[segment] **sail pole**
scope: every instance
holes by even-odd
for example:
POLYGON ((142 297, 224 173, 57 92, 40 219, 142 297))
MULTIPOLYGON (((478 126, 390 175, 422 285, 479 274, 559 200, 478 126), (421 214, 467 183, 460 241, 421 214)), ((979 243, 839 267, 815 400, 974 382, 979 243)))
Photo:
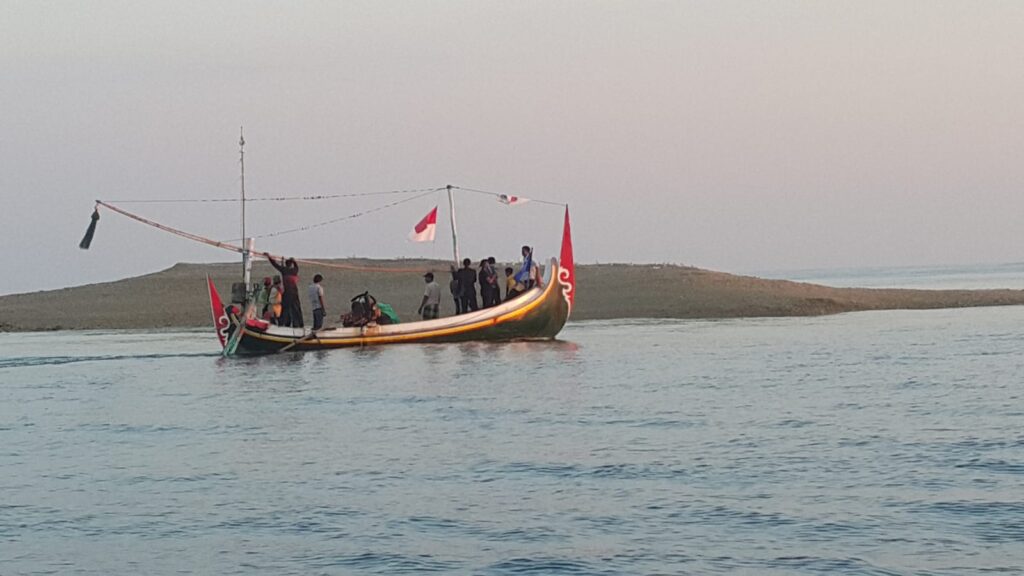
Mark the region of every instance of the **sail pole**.
POLYGON ((245 204, 246 200, 245 191, 244 168, 244 146, 245 144, 243 132, 243 128, 240 126, 240 137, 239 141, 240 153, 240 165, 241 205, 241 237, 244 244, 246 237, 246 211, 245 204))
POLYGON ((244 147, 245 143, 244 139, 243 128, 240 126, 240 137, 239 141, 240 159, 241 212, 241 232, 243 250, 242 252, 243 278, 246 294, 246 301, 250 300, 251 296, 251 270, 252 266, 251 253, 253 246, 253 240, 246 237, 246 217, 244 175, 244 147))
POLYGON ((460 259, 457 236, 456 216, 453 195, 453 185, 447 185, 447 189, 450 211, 450 220, 452 233, 453 251, 456 268, 460 267, 460 259))

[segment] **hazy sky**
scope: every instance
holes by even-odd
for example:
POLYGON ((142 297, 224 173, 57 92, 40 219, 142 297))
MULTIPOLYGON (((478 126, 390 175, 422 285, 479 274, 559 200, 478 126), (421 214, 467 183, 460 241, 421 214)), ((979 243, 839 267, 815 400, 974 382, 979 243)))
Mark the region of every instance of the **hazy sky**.
MULTIPOLYGON (((832 267, 1020 261, 1024 242, 1024 3, 991 1, 725 2, 475 1, 259 2, 57 2, 4 0, 0 5, 0 263, 0 294, 101 281, 167 268, 179 261, 226 261, 235 257, 104 213, 92 251, 77 249, 95 199, 232 197, 238 194, 237 129, 245 125, 247 189, 251 196, 361 192, 458 185, 571 203, 578 260, 682 263, 729 271, 832 267)), ((260 248, 302 256, 449 256, 450 246, 442 233, 434 246, 406 243, 407 231, 436 203, 434 196, 310 233, 269 239, 260 248)), ((562 221, 558 208, 534 204, 509 209, 487 198, 458 199, 464 253, 511 260, 521 243, 535 243, 539 254, 555 255, 562 221)), ((239 236, 236 205, 131 205, 143 215, 220 240, 239 236)), ((384 203, 380 200, 257 206, 250 212, 250 231, 258 234, 339 217, 384 203)))

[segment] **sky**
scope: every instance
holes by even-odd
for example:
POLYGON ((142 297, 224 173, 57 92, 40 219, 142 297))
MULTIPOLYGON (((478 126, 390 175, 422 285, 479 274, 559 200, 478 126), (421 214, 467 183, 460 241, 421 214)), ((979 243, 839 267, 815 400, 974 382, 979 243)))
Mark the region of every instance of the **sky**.
MULTIPOLYGON (((238 130, 244 125, 246 188, 249 197, 380 192, 454 185, 570 204, 577 261, 675 263, 740 273, 762 270, 1017 262, 1024 259, 1024 33, 1024 2, 920 1, 516 1, 175 2, 123 1, 61 2, 6 0, 0 4, 0 231, 1 294, 108 281, 164 269, 178 262, 230 261, 238 257, 103 212, 91 251, 78 250, 95 200, 235 198, 239 193, 238 130)), ((435 194, 304 233, 257 239, 258 248, 301 257, 451 257, 446 198, 435 194), (435 244, 411 244, 407 232, 436 204, 440 204, 440 229, 435 244)), ((488 197, 455 191, 463 255, 512 260, 521 244, 535 244, 538 256, 558 255, 562 209, 537 202, 509 208, 488 197)), ((323 201, 249 204, 248 232, 259 235, 347 216, 406 196, 397 195, 323 201)), ((124 209, 221 241, 240 236, 237 204, 122 204, 124 209)))

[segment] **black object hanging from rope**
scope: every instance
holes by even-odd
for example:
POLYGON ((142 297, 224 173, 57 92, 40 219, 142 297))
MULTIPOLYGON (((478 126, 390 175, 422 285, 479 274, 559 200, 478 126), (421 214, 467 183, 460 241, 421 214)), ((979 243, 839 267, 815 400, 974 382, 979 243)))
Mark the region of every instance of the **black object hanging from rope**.
POLYGON ((89 249, 95 233, 98 221, 100 217, 97 206, 91 216, 91 221, 84 236, 79 245, 81 249, 85 250, 89 249))

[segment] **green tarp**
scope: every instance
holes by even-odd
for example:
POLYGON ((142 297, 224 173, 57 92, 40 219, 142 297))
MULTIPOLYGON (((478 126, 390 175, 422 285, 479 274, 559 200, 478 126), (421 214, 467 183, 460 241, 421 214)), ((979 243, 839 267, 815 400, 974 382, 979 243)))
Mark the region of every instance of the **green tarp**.
POLYGON ((382 315, 386 316, 390 319, 392 323, 396 324, 401 322, 397 314, 394 310, 391 305, 384 303, 377 302, 377 305, 382 315))

